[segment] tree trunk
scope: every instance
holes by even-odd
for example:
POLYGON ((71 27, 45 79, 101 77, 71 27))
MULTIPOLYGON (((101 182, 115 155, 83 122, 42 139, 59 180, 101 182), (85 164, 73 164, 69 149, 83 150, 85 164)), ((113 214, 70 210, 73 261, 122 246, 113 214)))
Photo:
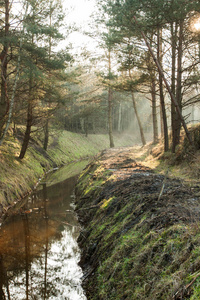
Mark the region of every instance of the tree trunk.
POLYGON ((131 93, 132 97, 133 105, 135 113, 139 127, 141 139, 143 146, 147 145, 146 144, 146 140, 145 140, 143 128, 141 123, 140 118, 138 113, 135 99, 133 91, 131 93))
MULTIPOLYGON (((108 130, 109 134, 110 148, 113 148, 114 146, 113 134, 112 125, 112 100, 113 92, 110 86, 109 85, 108 94, 108 130)), ((109 77, 110 79, 111 73, 111 54, 109 49, 109 77)))
MULTIPOLYGON (((17 87, 17 83, 19 78, 20 69, 21 59, 21 55, 22 43, 24 31, 24 24, 22 29, 20 41, 18 58, 17 63, 16 74, 13 87, 12 94, 9 107, 8 108, 8 116, 4 130, 3 131, 0 124, 0 144, 1 146, 3 142, 9 128, 10 124, 12 120, 13 111, 14 105, 15 95, 17 87)), ((24 17, 26 17, 28 9, 28 2, 26 5, 25 13, 24 17)), ((8 14, 7 19, 8 19, 7 22, 9 22, 9 12, 6 14, 8 14)), ((5 90, 6 92, 7 87, 8 86, 5 86, 5 90)), ((6 26, 8 27, 7 32, 9 29, 9 25, 6 26)), ((9 102, 8 96, 7 98, 7 102, 9 102)), ((7 5, 9 6, 9 1, 8 1, 7 5)), ((6 67, 6 72, 4 73, 7 73, 7 69, 6 67)), ((9 10, 9 8, 8 6, 7 10, 9 10)), ((1 111, 1 107, 0 106, 0 111, 1 111)), ((5 80, 5 85, 6 85, 6 82, 5 80)), ((5 75, 6 76, 5 74, 3 77, 3 79, 5 75)), ((2 121, 4 122, 3 118, 2 121)), ((0 119, 1 120, 1 116, 0 119)), ((3 75, 3 72, 2 73, 3 75)), ((0 113, 1 115, 1 112, 0 113)), ((1 124, 1 121, 0 122, 1 124)))
MULTIPOLYGON (((8 130, 12 120, 13 111, 15 96, 16 91, 17 87, 17 83, 19 78, 20 65, 21 59, 20 53, 19 52, 17 67, 17 71, 14 83, 12 94, 11 98, 10 105, 8 113, 8 116, 5 127, 2 131, 1 129, 0 146, 1 146, 3 142, 8 130)), ((20 52, 21 50, 21 40, 20 42, 20 52)))
MULTIPOLYGON (((152 111, 153 129, 153 142, 155 145, 158 141, 158 126, 157 115, 156 98, 156 79, 154 67, 152 59, 150 54, 148 51, 147 56, 147 67, 149 72, 151 84, 150 82, 150 88, 152 107, 152 111)), ((151 36, 151 40, 153 41, 153 33, 151 36)))
POLYGON ((111 88, 109 86, 108 97, 108 130, 109 134, 110 148, 113 148, 114 146, 113 134, 112 125, 112 97, 113 93, 111 88))
MULTIPOLYGON (((183 20, 181 20, 179 26, 179 30, 178 47, 177 66, 177 76, 176 93, 176 97, 179 109, 181 112, 182 114, 182 67, 183 47, 183 20)), ((173 129, 172 131, 174 135, 173 137, 172 152, 175 152, 176 147, 179 143, 180 139, 181 121, 177 114, 176 114, 174 119, 173 120, 173 129)))
POLYGON ((122 122, 122 106, 120 101, 119 105, 118 116, 118 132, 121 132, 122 128, 121 124, 122 122))
POLYGON ((26 151, 28 147, 29 139, 30 141, 31 128, 33 119, 32 110, 32 105, 31 101, 29 101, 28 106, 27 120, 26 129, 22 145, 21 151, 19 157, 21 159, 23 159, 25 155, 26 151))
POLYGON ((161 134, 161 138, 164 138, 164 132, 163 119, 162 112, 161 103, 159 107, 160 109, 160 120, 161 134))
MULTIPOLYGON (((183 126, 190 145, 193 145, 193 142, 191 136, 184 119, 182 115, 181 111, 177 102, 177 100, 172 92, 168 82, 166 79, 161 66, 159 62, 156 58, 152 49, 146 37, 146 36, 142 30, 140 30, 142 36, 146 44, 156 65, 158 69, 159 74, 161 75, 166 87, 171 99, 171 100, 174 104, 176 108, 176 111, 180 119, 183 126)), ((136 16, 132 16, 135 21, 138 26, 138 22, 136 16)))
MULTIPOLYGON (((161 106, 163 123, 164 137, 164 150, 165 152, 169 150, 169 146, 168 131, 167 118, 165 106, 165 102, 163 88, 163 81, 162 76, 159 72, 159 84, 160 98, 160 102, 161 106)), ((157 58, 160 65, 162 68, 162 54, 163 56, 162 49, 162 31, 158 29, 157 32, 157 58)))
POLYGON ((7 55, 8 57, 8 43, 6 40, 7 37, 9 33, 9 26, 10 28, 9 19, 9 0, 5 0, 5 26, 4 39, 5 37, 4 46, 2 52, 0 53, 1 65, 1 86, 0 105, 0 137, 2 134, 2 130, 6 120, 6 118, 5 118, 9 108, 9 102, 7 92, 7 74, 8 60, 7 55))
MULTIPOLYGON (((171 88, 172 92, 176 97, 176 56, 177 38, 177 23, 171 23, 171 36, 172 54, 172 63, 171 88)), ((177 117, 176 109, 174 104, 175 103, 171 102, 171 122, 172 140, 172 150, 174 153, 175 149, 175 143, 176 145, 175 138, 176 134, 175 133, 175 121, 177 117)))
MULTIPOLYGON (((144 147, 146 145, 146 141, 144 135, 144 133, 142 125, 138 112, 136 103, 134 93, 135 92, 131 91, 132 101, 133 102, 133 106, 135 113, 136 117, 139 127, 141 140, 144 147)), ((129 78, 132 80, 131 70, 129 68, 129 78)), ((130 53, 129 54, 130 56, 130 53)))
POLYGON ((29 89, 28 102, 27 119, 26 129, 23 141, 22 146, 19 157, 21 159, 23 159, 25 155, 26 151, 28 147, 29 139, 30 141, 31 128, 33 121, 33 116, 32 97, 33 97, 32 93, 33 93, 32 89, 33 83, 32 72, 30 69, 30 74, 29 89))
POLYGON ((19 159, 23 159, 27 150, 30 138, 32 124, 33 122, 33 103, 33 79, 32 70, 30 70, 29 88, 28 101, 27 116, 27 120, 26 129, 23 141, 22 146, 19 157, 19 159))
POLYGON ((152 104, 152 111, 153 127, 153 142, 154 144, 158 143, 158 126, 157 115, 156 98, 156 87, 155 78, 154 74, 152 74, 153 78, 152 76, 151 88, 152 104))

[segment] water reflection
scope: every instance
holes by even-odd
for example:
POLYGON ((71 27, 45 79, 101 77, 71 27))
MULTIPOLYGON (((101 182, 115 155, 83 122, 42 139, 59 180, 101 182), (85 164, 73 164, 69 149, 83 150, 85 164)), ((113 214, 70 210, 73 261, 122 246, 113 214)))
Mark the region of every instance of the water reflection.
POLYGON ((53 300, 57 299, 62 300, 66 299, 73 300, 86 299, 83 291, 81 287, 81 281, 82 271, 78 265, 80 255, 76 240, 79 234, 79 227, 76 216, 73 212, 72 196, 76 177, 69 178, 56 184, 52 184, 51 176, 47 178, 51 183, 49 187, 44 181, 39 190, 32 195, 27 201, 25 205, 18 210, 14 216, 10 217, 0 230, 0 299, 24 300, 35 299, 49 299, 53 300))

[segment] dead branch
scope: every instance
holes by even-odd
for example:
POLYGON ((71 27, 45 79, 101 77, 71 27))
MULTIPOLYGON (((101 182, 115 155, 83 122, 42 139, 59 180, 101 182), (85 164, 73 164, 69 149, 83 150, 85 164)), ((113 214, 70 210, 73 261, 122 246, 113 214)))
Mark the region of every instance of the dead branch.
POLYGON ((163 194, 164 190, 167 177, 169 169, 166 170, 168 171, 166 171, 162 186, 159 194, 158 200, 158 202, 163 194))

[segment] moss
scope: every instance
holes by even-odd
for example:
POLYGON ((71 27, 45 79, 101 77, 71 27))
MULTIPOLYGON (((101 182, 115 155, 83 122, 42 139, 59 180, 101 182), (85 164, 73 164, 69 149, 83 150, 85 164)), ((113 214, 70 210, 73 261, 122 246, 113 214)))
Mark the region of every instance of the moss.
POLYGON ((110 199, 105 199, 103 200, 103 204, 101 206, 102 209, 107 208, 111 203, 113 199, 115 199, 114 195, 113 197, 108 198, 110 199))
MULTIPOLYGON (((103 300, 108 294, 112 294, 113 299, 121 299, 125 296, 129 299, 169 299, 169 293, 175 293, 174 286, 175 274, 167 267, 173 259, 171 255, 183 251, 184 247, 184 242, 181 242, 181 235, 176 232, 176 236, 174 236, 174 240, 170 239, 168 241, 169 236, 165 233, 165 241, 161 236, 154 232, 149 233, 145 236, 133 228, 132 230, 120 237, 118 241, 115 241, 115 247, 110 257, 104 261, 98 269, 98 291, 103 300), (151 285, 148 279, 156 275, 156 282, 153 278, 153 288, 156 290, 150 293, 151 285), (149 243, 146 245, 148 236, 149 243), (166 268, 164 267, 166 263, 166 268)), ((117 229, 117 225, 111 229, 106 238, 104 233, 104 240, 109 240, 117 229)), ((180 276, 180 271, 179 271, 176 276, 180 276)), ((183 282, 180 278, 180 284, 183 282)))
MULTIPOLYGON (((200 238, 198 222, 183 222, 181 219, 172 223, 171 218, 172 212, 165 211, 169 216, 170 222, 165 223, 162 219, 166 218, 164 213, 160 218, 162 211, 166 206, 165 200, 158 203, 158 194, 149 194, 149 198, 134 191, 135 186, 126 180, 122 181, 124 185, 109 171, 105 169, 106 162, 100 159, 87 167, 79 179, 78 190, 80 186, 87 195, 87 200, 84 198, 78 203, 79 207, 89 207, 97 203, 100 204, 93 210, 88 212, 85 224, 87 234, 81 245, 86 247, 85 254, 87 258, 87 264, 91 261, 92 266, 95 265, 92 276, 89 278, 87 286, 88 294, 88 299, 120 299, 168 300, 173 298, 175 294, 191 283, 200 269, 200 238), (127 193, 121 196, 121 191, 116 187, 119 183, 122 190, 123 186, 127 193), (87 251, 88 244, 95 245, 93 251, 87 251)), ((188 299, 199 299, 199 289, 200 275, 188 291, 188 299)))

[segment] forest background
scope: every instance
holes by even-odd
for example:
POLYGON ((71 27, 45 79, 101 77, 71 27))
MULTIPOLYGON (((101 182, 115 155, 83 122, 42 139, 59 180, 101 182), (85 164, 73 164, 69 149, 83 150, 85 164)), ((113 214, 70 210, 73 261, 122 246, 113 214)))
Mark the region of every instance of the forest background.
MULTIPOLYGON (((180 142, 181 126, 185 129, 190 145, 194 142, 195 137, 187 131, 188 124, 199 123, 199 63, 200 53, 199 18, 200 4, 196 1, 177 0, 165 1, 144 1, 128 0, 104 1, 98 0, 89 25, 81 30, 86 40, 93 40, 89 47, 74 46, 70 40, 70 34, 74 33, 81 44, 83 40, 79 34, 80 29, 68 22, 61 1, 57 0, 26 0, 18 2, 6 0, 0 2, 0 20, 1 24, 0 33, 1 82, 0 101, 0 145, 4 142, 9 128, 14 136, 21 136, 22 144, 18 159, 23 159, 26 153, 32 133, 37 132, 43 137, 43 147, 47 152, 49 139, 49 135, 53 129, 62 129, 83 134, 98 133, 109 134, 110 147, 114 147, 113 132, 132 132, 136 142, 145 145, 148 140, 156 144, 161 136, 163 140, 164 151, 169 151, 175 152, 180 142), (20 11, 15 8, 20 4, 20 11)), ((68 16, 72 12, 69 1, 68 16)))

